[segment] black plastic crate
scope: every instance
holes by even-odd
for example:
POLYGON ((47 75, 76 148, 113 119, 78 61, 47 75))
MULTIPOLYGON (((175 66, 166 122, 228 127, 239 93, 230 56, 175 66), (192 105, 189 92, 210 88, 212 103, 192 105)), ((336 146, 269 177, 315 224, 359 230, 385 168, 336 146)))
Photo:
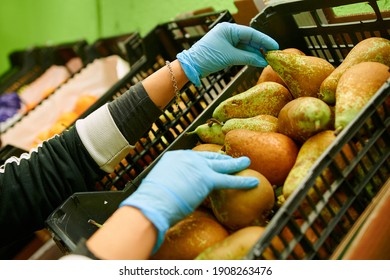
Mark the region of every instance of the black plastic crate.
MULTIPOLYGON (((84 40, 78 40, 80 41, 69 42, 51 46, 37 47, 27 51, 16 51, 10 55, 10 59, 17 65, 23 63, 22 69, 16 72, 12 75, 4 74, 4 82, 0 86, 0 94, 11 92, 18 92, 24 86, 26 86, 33 82, 41 76, 53 65, 60 65, 65 67, 69 74, 69 78, 59 85, 53 92, 69 81, 75 74, 79 72, 88 64, 85 49, 88 43, 84 40), (80 64, 78 69, 73 69, 66 64, 73 59, 80 59, 80 64)), ((50 95, 45 96, 36 105, 36 106, 21 114, 17 118, 11 117, 12 121, 8 120, 0 126, 0 132, 4 133, 9 129, 16 125, 21 120, 31 112, 36 109, 41 102, 50 97, 50 95)), ((12 71, 6 72, 11 73, 12 71)))
MULTIPOLYGON (((18 157, 22 154, 26 152, 25 150, 19 148, 12 145, 4 145, 6 146, 0 148, 0 165, 4 164, 4 163, 8 158, 13 157, 13 156, 18 157)), ((1 138, 1 134, 0 136, 1 138)))
POLYGON ((373 0, 330 0, 326 1, 294 0, 287 3, 282 3, 269 6, 254 18, 251 21, 250 25, 256 29, 272 36, 279 44, 281 49, 292 47, 298 48, 306 54, 324 58, 335 65, 339 65, 352 48, 359 42, 366 38, 375 36, 390 39, 390 17, 389 12, 380 11, 377 1, 373 0), (332 9, 343 6, 357 5, 358 4, 369 5, 372 10, 372 15, 358 15, 362 18, 354 17, 337 17, 332 9))
POLYGON ((3 94, 7 92, 13 92, 19 89, 23 85, 28 83, 36 77, 42 72, 42 68, 39 64, 39 58, 40 52, 38 48, 32 48, 27 50, 19 51, 14 51, 9 55, 9 59, 11 64, 11 68, 1 75, 0 80, 0 94, 3 94))
POLYGON ((388 144, 390 140, 390 108, 387 100, 390 96, 390 80, 388 80, 376 94, 357 118, 337 136, 336 140, 322 155, 313 166, 311 171, 293 194, 276 213, 267 227, 265 232, 247 257, 251 259, 265 259, 270 252, 278 259, 324 259, 333 258, 333 254, 343 239, 364 210, 369 206, 372 200, 388 179, 390 174, 390 148, 388 144), (346 145, 353 150, 354 159, 348 160, 342 149, 346 145), (313 201, 308 194, 312 189, 321 194, 319 201, 313 201), (323 175, 325 169, 330 169, 334 178, 331 182, 323 175), (342 157, 346 166, 342 169, 336 162, 335 157, 342 157), (301 218, 302 223, 298 223, 296 219, 297 212, 301 218), (326 191, 321 191, 320 183, 325 186, 326 191), (369 129, 373 123, 375 130, 369 129), (276 245, 277 241, 283 246, 276 245), (285 233, 290 231, 290 235, 285 233))
MULTIPOLYGON (((267 259, 270 253, 277 259, 329 259, 360 215, 369 205, 372 199, 379 191, 390 176, 390 130, 390 110, 388 100, 390 93, 390 80, 388 80, 366 106, 355 120, 339 134, 336 141, 326 150, 294 194, 290 197, 276 213, 267 227, 265 232, 248 255, 247 259, 267 259), (308 195, 309 190, 319 190, 318 179, 327 187, 318 202, 312 201, 308 195), (354 151, 354 158, 349 161, 341 148, 346 145, 354 151), (331 169, 335 180, 325 181, 324 170, 331 169), (346 167, 342 169, 336 164, 336 156, 343 158, 346 167), (299 224, 295 217, 298 212, 302 218, 299 224), (373 123, 375 130, 369 128, 373 123)), ((367 38, 375 36, 390 39, 390 17, 380 12, 376 1, 294 1, 268 7, 251 21, 251 26, 270 35, 280 43, 281 49, 291 47, 299 48, 307 54, 322 57, 337 66, 341 63, 351 49, 359 42, 367 38), (355 18, 341 20, 329 19, 329 15, 334 7, 365 2, 372 7, 373 14, 365 19, 359 20, 355 18), (305 16, 305 23, 299 22, 305 16)))
POLYGON ((23 86, 32 82, 45 72, 51 65, 64 65, 71 59, 75 57, 80 57, 84 64, 86 59, 84 49, 87 45, 86 40, 78 40, 80 41, 71 42, 49 46, 38 46, 25 50, 12 52, 9 57, 11 64, 11 68, 0 77, 0 94, 8 92, 16 92, 23 86))
POLYGON ((122 34, 108 37, 100 38, 93 43, 85 47, 85 52, 86 60, 88 63, 98 58, 105 57, 112 55, 117 55, 131 64, 136 63, 142 55, 142 53, 133 50, 137 50, 141 38, 139 32, 132 32, 130 33, 122 34))
POLYGON ((81 193, 77 193, 71 196, 71 197, 49 216, 46 222, 48 230, 52 233, 53 239, 63 253, 67 253, 71 252, 76 248, 77 244, 81 239, 90 237, 99 227, 89 222, 94 221, 102 225, 118 207, 121 201, 136 189, 129 181, 125 190, 115 191, 101 191, 81 193))
POLYGON ((69 42, 46 47, 42 49, 44 53, 40 57, 41 64, 49 63, 48 67, 54 64, 55 65, 63 65, 67 67, 69 72, 73 74, 81 69, 69 69, 67 65, 68 62, 75 58, 81 59, 81 68, 88 64, 87 59, 87 55, 85 50, 88 45, 87 41, 83 39, 75 41, 69 42))

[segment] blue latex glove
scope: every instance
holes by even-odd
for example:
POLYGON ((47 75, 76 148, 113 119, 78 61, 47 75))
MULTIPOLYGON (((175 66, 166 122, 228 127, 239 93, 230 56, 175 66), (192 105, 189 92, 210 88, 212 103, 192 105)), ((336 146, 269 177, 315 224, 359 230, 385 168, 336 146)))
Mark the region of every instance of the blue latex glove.
POLYGON ((211 152, 203 152, 188 150, 167 151, 156 165, 144 179, 136 191, 121 203, 120 207, 127 205, 135 207, 141 210, 144 215, 154 224, 158 231, 157 242, 154 248, 153 253, 159 248, 163 241, 165 234, 169 227, 173 225, 195 210, 209 194, 212 190, 222 188, 249 188, 257 186, 259 182, 258 178, 229 175, 229 174, 238 172, 246 168, 250 165, 250 161, 248 157, 233 158, 227 155, 211 152))
POLYGON ((268 64, 259 50, 263 49, 265 53, 269 50, 274 50, 279 48, 278 43, 270 37, 250 27, 231 23, 224 22, 218 24, 206 34, 189 49, 177 54, 177 58, 180 62, 185 73, 191 82, 199 87, 200 79, 225 68, 232 65, 249 65, 257 67, 264 67, 268 64))

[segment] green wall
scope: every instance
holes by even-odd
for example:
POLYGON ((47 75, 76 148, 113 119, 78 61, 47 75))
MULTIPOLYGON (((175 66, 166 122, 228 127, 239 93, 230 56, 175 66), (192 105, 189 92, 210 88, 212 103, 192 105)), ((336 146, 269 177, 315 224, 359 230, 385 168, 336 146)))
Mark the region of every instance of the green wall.
POLYGON ((145 0, 141 1, 135 0, 0 0, 0 74, 4 72, 10 68, 8 56, 13 50, 22 50, 34 46, 69 42, 85 38, 90 44, 98 38, 137 31, 142 35, 154 28, 156 24, 171 20, 179 14, 207 7, 212 7, 216 10, 228 10, 233 14, 237 12, 233 0, 145 0))

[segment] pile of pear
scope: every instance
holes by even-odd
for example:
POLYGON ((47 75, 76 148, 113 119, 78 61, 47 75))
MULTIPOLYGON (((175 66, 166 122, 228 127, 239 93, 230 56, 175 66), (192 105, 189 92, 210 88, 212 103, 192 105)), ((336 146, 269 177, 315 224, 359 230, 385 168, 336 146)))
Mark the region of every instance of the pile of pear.
MULTIPOLYGON (((230 190, 224 189, 213 191, 201 206, 208 214, 200 219, 213 219, 206 224, 214 224, 215 229, 205 229, 206 222, 198 227, 194 227, 196 217, 191 216, 191 230, 184 230, 184 222, 176 224, 167 234, 166 243, 162 248, 165 252, 169 252, 169 258, 178 259, 241 259, 245 257, 263 233, 267 225, 283 203, 293 194, 310 174, 310 170, 327 148, 335 142, 340 132, 353 121, 382 85, 390 82, 390 41, 380 37, 372 37, 362 41, 353 47, 341 64, 335 66, 325 59, 305 54, 300 50, 293 48, 281 50, 268 51, 264 56, 269 65, 263 69, 256 83, 245 91, 234 94, 218 104, 213 111, 211 118, 186 135, 198 138, 198 143, 192 150, 220 152, 234 157, 247 156, 252 160, 250 166, 238 175, 244 176, 257 176, 260 180, 259 187, 249 190, 230 190), (190 252, 183 257, 183 250, 177 247, 184 242, 181 248, 191 248, 190 252), (178 233, 182 234, 180 241, 176 240, 178 233), (183 234, 187 231, 192 232, 187 237, 183 234), (218 237, 214 236, 217 232, 222 234, 218 237), (204 244, 200 249, 196 244, 204 244)), ((307 194, 315 204, 325 190, 324 179, 329 183, 334 180, 332 172, 328 167, 316 181, 317 191, 311 190, 307 194)), ((341 149, 344 156, 338 155, 334 160, 340 169, 347 165, 346 159, 354 158, 354 149, 347 145, 341 149)), ((293 253, 304 259, 305 253, 298 243, 293 253)), ((276 248, 282 249, 286 245, 276 238, 272 241, 276 248)), ((292 239, 294 235, 286 229, 281 233, 287 240, 292 239)), ((317 237, 307 230, 306 236, 313 244, 317 237)), ((276 258, 271 251, 266 251, 263 256, 270 259, 276 258)), ((159 251, 154 258, 165 259, 166 253, 159 251)), ((315 225, 318 232, 325 228, 327 221, 322 224, 315 225)), ((345 194, 339 193, 339 200, 346 200, 345 194)), ((296 220, 298 225, 301 218, 298 214, 296 220)))

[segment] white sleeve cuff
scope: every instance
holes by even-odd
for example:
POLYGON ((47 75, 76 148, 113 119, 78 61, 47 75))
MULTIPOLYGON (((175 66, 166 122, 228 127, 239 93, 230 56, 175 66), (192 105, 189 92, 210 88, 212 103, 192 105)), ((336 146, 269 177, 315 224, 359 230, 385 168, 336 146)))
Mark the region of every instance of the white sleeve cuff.
POLYGON ((103 170, 109 173, 113 172, 115 168, 120 162, 130 151, 130 149, 134 147, 129 144, 116 125, 108 109, 108 104, 107 103, 89 115, 84 119, 78 120, 76 123, 76 128, 80 138, 85 147, 91 156, 99 166, 103 170))

